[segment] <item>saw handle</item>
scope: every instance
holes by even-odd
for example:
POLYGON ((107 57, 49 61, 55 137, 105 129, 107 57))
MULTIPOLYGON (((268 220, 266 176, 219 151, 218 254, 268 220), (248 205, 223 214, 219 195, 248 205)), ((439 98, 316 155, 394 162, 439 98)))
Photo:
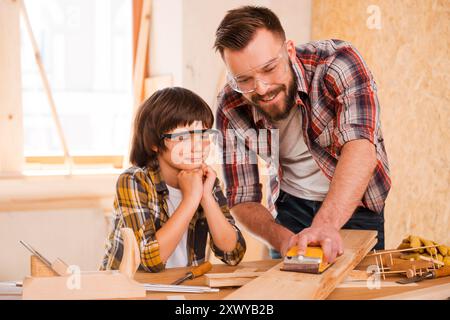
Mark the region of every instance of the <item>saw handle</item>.
POLYGON ((434 271, 434 278, 438 278, 448 276, 450 276, 450 266, 444 266, 434 271))

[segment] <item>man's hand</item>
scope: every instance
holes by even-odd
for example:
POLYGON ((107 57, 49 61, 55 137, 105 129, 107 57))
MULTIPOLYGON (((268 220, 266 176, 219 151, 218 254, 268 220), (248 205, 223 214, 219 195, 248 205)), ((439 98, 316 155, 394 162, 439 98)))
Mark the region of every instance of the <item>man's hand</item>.
POLYGON ((299 233, 291 237, 287 246, 283 244, 282 251, 284 256, 287 250, 293 246, 297 245, 299 255, 303 255, 305 252, 308 245, 321 246, 324 253, 324 258, 325 262, 333 263, 337 257, 343 254, 343 243, 339 233, 339 230, 330 225, 323 224, 321 225, 313 225, 309 228, 306 228, 299 233))
POLYGON ((339 231, 351 217, 356 208, 360 203, 377 163, 375 148, 372 143, 364 139, 349 141, 343 146, 339 160, 331 182, 329 191, 313 221, 311 227, 304 230, 296 235, 294 235, 288 243, 284 242, 281 247, 283 256, 291 246, 298 245, 300 255, 304 253, 308 244, 315 245, 321 245, 324 252, 324 259, 331 263, 335 261, 336 257, 342 254, 344 249, 342 240, 339 234, 339 231))
POLYGON ((179 187, 183 195, 183 201, 188 201, 197 206, 199 204, 203 194, 203 173, 202 169, 195 169, 193 170, 183 170, 178 173, 178 181, 179 187))

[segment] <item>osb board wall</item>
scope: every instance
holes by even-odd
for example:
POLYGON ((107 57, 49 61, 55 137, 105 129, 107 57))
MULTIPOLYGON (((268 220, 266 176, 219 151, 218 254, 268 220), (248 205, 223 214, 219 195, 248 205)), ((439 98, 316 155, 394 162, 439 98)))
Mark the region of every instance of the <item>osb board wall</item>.
POLYGON ((384 136, 392 173, 393 185, 385 208, 387 248, 395 246, 401 241, 402 236, 412 233, 450 245, 450 138, 449 41, 450 1, 416 0, 314 0, 312 16, 312 40, 333 38, 342 39, 352 42, 362 54, 372 71, 378 86, 379 97, 381 104, 381 118, 384 136))

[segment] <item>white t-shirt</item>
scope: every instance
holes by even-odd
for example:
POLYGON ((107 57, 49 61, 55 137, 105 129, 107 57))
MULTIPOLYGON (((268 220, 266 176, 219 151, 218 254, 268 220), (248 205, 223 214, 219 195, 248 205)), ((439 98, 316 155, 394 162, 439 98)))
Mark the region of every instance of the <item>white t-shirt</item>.
POLYGON ((330 183, 313 158, 304 140, 302 132, 302 116, 301 111, 298 106, 294 106, 287 118, 274 123, 274 126, 279 129, 279 161, 283 172, 281 182, 281 190, 282 190, 296 197, 309 200, 319 201, 323 201, 328 192, 330 183))
MULTIPOLYGON (((166 263, 166 268, 186 267, 188 263, 187 246, 187 237, 188 231, 187 228, 176 248, 168 259, 166 263)), ((181 190, 171 187, 168 184, 167 186, 169 193, 167 204, 168 206, 168 211, 169 219, 180 204, 182 199, 182 194, 181 190)))

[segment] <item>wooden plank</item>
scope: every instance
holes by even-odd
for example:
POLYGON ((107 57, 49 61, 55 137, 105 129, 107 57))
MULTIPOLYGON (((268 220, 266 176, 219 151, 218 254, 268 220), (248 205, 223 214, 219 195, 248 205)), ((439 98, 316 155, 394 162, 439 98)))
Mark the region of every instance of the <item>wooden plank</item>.
POLYGON ((349 272, 345 280, 346 281, 358 281, 367 280, 371 275, 366 272, 367 271, 359 270, 353 270, 349 272))
POLYGON ((266 272, 260 271, 241 271, 239 269, 232 273, 208 273, 204 275, 206 279, 206 284, 211 287, 217 288, 224 287, 237 287, 242 286, 246 284, 250 281, 266 272))
POLYGON ((254 272, 243 272, 223 273, 209 273, 205 274, 205 277, 210 279, 214 279, 233 278, 240 278, 238 277, 244 278, 253 277, 257 277, 265 273, 266 272, 258 271, 254 272))
POLYGON ((78 276, 74 275, 49 277, 26 277, 23 282, 23 294, 22 296, 24 300, 75 300, 98 299, 135 298, 145 297, 146 293, 144 286, 133 280, 121 273, 113 273, 106 271, 82 273, 78 276), (72 290, 67 284, 71 284, 75 287, 72 290))
POLYGON ((3 175, 21 174, 23 167, 23 131, 21 91, 20 44, 20 7, 18 2, 7 0, 0 0, 0 103, 0 172, 3 175))
POLYGON ((407 292, 374 299, 375 300, 445 300, 450 298, 450 283, 446 283, 448 284, 444 284, 430 287, 411 291, 407 292))
POLYGON ((233 277, 231 278, 207 278, 207 286, 211 287, 212 288, 233 287, 239 287, 243 286, 254 279, 255 278, 243 277, 233 277))
POLYGON ((268 300, 277 299, 289 300, 296 299, 325 299, 334 289, 363 258, 373 247, 376 243, 376 231, 358 230, 341 230, 341 235, 344 242, 345 250, 344 254, 326 271, 322 274, 318 275, 281 271, 282 262, 278 264, 256 279, 250 282, 226 297, 226 300, 239 300, 243 299, 252 300, 264 299, 268 300))
MULTIPOLYGON (((335 288, 341 288, 339 289, 346 288, 365 288, 369 287, 367 281, 346 281, 341 283, 335 288)), ((403 287, 401 288, 408 287, 417 287, 418 285, 417 283, 401 284, 398 283, 394 281, 380 281, 379 288, 379 289, 383 288, 396 287, 403 287)))

